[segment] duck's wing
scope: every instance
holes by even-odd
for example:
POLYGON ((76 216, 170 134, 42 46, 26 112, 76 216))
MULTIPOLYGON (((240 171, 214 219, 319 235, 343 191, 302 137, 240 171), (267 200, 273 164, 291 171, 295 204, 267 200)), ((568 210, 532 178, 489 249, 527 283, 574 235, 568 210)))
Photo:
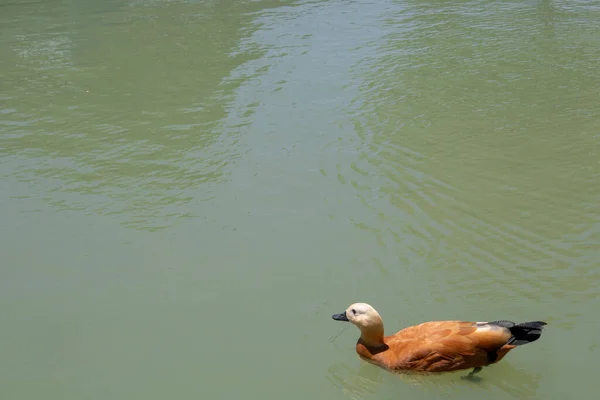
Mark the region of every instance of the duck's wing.
POLYGON ((498 351, 507 343, 511 336, 510 331, 503 327, 481 323, 458 321, 439 321, 437 322, 429 322, 405 329, 390 337, 387 343, 395 354, 395 361, 399 367, 424 371, 445 371, 487 365, 501 358, 505 353, 499 355, 498 351))

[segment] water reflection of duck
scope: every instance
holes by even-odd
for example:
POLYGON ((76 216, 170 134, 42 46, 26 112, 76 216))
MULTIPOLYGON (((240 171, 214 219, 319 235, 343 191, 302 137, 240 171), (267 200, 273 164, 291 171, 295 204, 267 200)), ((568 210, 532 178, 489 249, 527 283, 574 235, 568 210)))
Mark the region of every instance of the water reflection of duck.
POLYGON ((356 345, 356 352, 366 360, 387 369, 426 372, 442 372, 473 368, 468 376, 472 376, 486 366, 500 361, 509 351, 518 346, 536 341, 541 335, 545 322, 535 321, 518 324, 508 321, 478 322, 454 321, 432 321, 405 328, 390 336, 384 336, 383 322, 377 311, 367 303, 354 303, 344 313, 332 315, 334 320, 351 322, 360 329, 361 335, 356 345))

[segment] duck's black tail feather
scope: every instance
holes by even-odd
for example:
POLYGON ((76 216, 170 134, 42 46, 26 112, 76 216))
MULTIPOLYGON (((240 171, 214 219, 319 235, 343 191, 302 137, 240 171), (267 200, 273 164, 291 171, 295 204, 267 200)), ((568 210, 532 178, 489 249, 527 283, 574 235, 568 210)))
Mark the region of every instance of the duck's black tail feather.
POLYGON ((507 343, 518 346, 533 342, 539 339, 542 333, 542 330, 546 323, 542 321, 534 321, 517 324, 511 321, 500 320, 502 321, 497 321, 489 322, 489 324, 494 325, 501 326, 509 329, 512 335, 512 336, 507 343))

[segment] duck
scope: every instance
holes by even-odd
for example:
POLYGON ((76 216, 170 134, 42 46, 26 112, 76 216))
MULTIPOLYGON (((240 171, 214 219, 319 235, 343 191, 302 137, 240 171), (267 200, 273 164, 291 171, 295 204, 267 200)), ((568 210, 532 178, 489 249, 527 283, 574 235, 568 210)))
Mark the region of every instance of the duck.
POLYGON ((539 339, 546 322, 540 321, 531 321, 518 324, 507 320, 484 322, 473 322, 456 320, 431 321, 407 327, 389 336, 385 336, 383 321, 379 313, 368 303, 353 303, 344 312, 332 315, 333 320, 349 322, 358 327, 361 335, 356 344, 356 353, 364 360, 390 371, 437 372, 448 372, 469 369, 473 369, 466 377, 471 377, 481 371, 483 367, 496 363, 503 359, 509 351, 519 346, 534 342, 539 339))

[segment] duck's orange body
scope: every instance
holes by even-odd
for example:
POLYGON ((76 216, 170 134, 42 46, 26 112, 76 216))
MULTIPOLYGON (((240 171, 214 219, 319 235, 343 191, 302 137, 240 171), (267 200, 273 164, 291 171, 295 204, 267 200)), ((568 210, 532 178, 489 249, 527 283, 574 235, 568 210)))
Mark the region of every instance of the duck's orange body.
POLYGON ((539 321, 531 322, 517 325, 508 321, 483 322, 447 321, 428 322, 406 328, 390 336, 383 336, 383 323, 378 313, 366 303, 355 303, 345 313, 333 315, 333 319, 353 322, 361 331, 361 336, 356 345, 356 351, 363 359, 387 369, 427 372, 441 372, 472 368, 477 372, 483 367, 500 361, 508 352, 517 346, 535 341, 540 337, 542 328, 546 323, 539 321))
POLYGON ((373 347, 359 339, 356 348, 357 353, 365 359, 389 369, 394 369, 433 372, 448 371, 485 366, 498 361, 510 350, 517 346, 506 344, 511 336, 510 331, 502 327, 479 326, 475 323, 458 321, 441 321, 437 322, 429 322, 406 328, 393 335, 383 338, 383 346, 373 347))

